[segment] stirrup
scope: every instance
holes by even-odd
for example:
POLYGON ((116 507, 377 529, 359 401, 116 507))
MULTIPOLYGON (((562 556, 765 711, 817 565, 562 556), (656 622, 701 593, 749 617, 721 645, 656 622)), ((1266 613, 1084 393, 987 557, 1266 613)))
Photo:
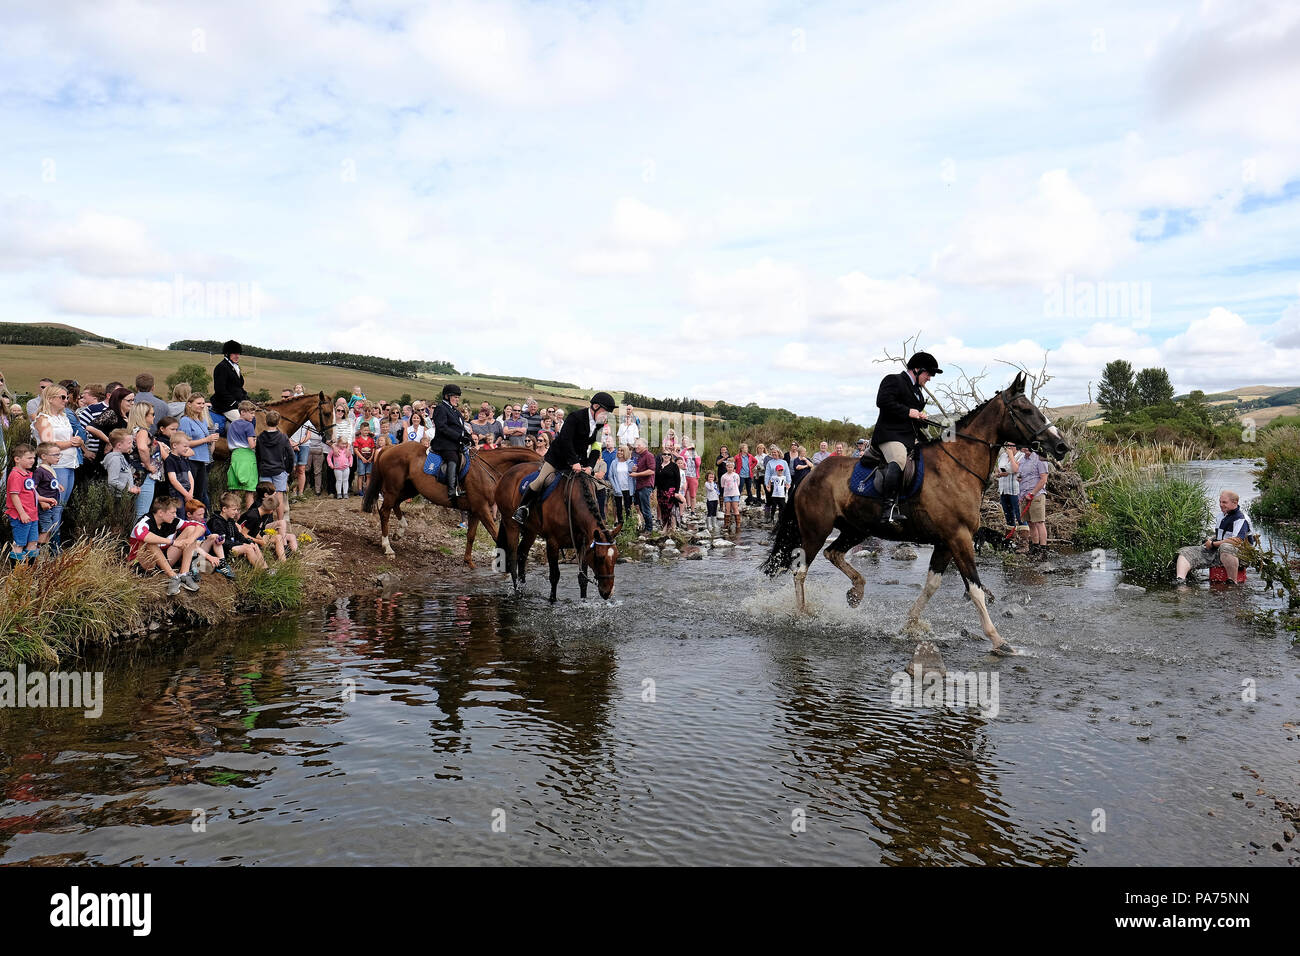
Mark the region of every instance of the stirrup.
POLYGON ((529 505, 520 505, 516 510, 512 516, 512 520, 523 526, 527 521, 530 513, 529 505))
POLYGON ((902 524, 905 517, 899 508, 897 498, 890 499, 886 508, 882 514, 882 519, 887 523, 891 525, 897 526, 902 524))

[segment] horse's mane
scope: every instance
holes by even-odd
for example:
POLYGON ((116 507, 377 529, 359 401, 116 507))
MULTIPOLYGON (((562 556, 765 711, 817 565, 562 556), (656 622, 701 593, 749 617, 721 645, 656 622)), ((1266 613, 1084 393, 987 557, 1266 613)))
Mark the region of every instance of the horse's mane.
MULTIPOLYGON (((954 428, 959 430, 965 426, 972 420, 988 405, 1002 393, 1000 392, 981 403, 966 413, 954 423, 954 428)), ((941 435, 927 440, 921 443, 923 447, 933 445, 942 441, 942 433, 941 435)))
POLYGON ((599 529, 604 530, 604 524, 596 497, 593 491, 594 479, 590 481, 586 480, 588 476, 584 475, 578 479, 582 490, 584 501, 590 509, 593 516, 599 529))

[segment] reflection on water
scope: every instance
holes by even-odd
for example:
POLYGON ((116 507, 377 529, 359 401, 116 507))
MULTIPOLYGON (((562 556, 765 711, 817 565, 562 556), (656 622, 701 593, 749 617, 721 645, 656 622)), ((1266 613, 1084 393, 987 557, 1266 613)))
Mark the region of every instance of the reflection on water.
MULTIPOLYGON (((998 624, 1024 655, 1004 661, 988 657, 957 584, 947 580, 928 615, 949 670, 998 672, 999 713, 988 719, 974 709, 893 707, 889 677, 908 662, 912 645, 892 636, 924 577, 926 562, 859 562, 869 586, 862 608, 847 608, 840 573, 819 561, 808 580, 814 620, 795 616, 789 580, 762 578, 757 548, 675 567, 620 564, 617 601, 579 604, 570 574, 553 608, 541 584, 519 599, 490 571, 469 574, 461 594, 442 584, 333 605, 159 656, 108 662, 105 713, 98 721, 59 711, 0 711, 0 862, 189 863, 673 863, 1096 864, 1296 862, 1284 853, 1250 854, 1277 839, 1283 826, 1263 796, 1251 809, 1232 792, 1292 794, 1300 781, 1284 722, 1295 719, 1296 667, 1283 638, 1251 629, 1236 613, 1259 597, 1248 592, 1115 592, 1118 571, 1074 563, 1051 575, 986 559, 981 571, 997 595, 998 624), (1259 699, 1242 701, 1242 679, 1254 680, 1259 699)), ((1229 463, 1209 480, 1244 491, 1242 467, 1229 463)))

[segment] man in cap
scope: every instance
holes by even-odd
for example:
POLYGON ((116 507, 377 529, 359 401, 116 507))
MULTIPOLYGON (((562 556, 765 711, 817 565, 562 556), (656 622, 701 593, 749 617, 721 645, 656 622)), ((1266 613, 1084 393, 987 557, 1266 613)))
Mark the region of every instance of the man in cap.
POLYGON ((462 450, 472 442, 471 432, 459 410, 461 388, 454 384, 446 384, 442 391, 442 399, 433 412, 434 436, 430 443, 430 450, 441 456, 447 468, 448 496, 454 499, 465 493, 459 484, 459 475, 462 465, 462 450))
POLYGON ((548 449, 538 475, 531 483, 512 518, 522 525, 527 521, 530 509, 551 477, 557 472, 590 470, 600 453, 592 448, 616 403, 607 392, 598 392, 592 397, 586 414, 576 413, 566 417, 559 433, 548 449))
POLYGON ((213 369, 213 389, 209 405, 209 414, 215 419, 220 435, 225 436, 227 419, 239 419, 239 404, 250 399, 244 388, 244 377, 239 365, 242 354, 242 346, 237 341, 229 340, 222 346, 223 358, 213 369))
POLYGON ((917 424, 928 420, 924 410, 925 399, 921 390, 933 376, 942 373, 934 356, 927 352, 916 352, 908 361, 906 371, 885 376, 880 383, 876 403, 880 411, 872 436, 872 442, 886 461, 881 490, 887 500, 881 516, 890 524, 899 524, 901 519, 897 503, 907 459, 917 444, 917 424))

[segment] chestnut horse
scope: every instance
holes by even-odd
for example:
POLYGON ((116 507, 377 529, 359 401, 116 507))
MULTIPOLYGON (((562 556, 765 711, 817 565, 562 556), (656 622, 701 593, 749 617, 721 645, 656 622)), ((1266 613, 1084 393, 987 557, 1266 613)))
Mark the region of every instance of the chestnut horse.
POLYGON ((497 484, 496 503, 504 519, 496 538, 498 554, 502 554, 516 590, 526 582, 526 557, 539 534, 546 540, 551 585, 550 602, 555 603, 560 576, 559 549, 572 547, 578 554, 580 598, 587 598, 588 566, 594 569, 599 594, 605 599, 610 599, 614 588, 614 569, 617 558, 616 538, 622 528, 622 522, 612 530, 605 529, 595 493, 595 480, 587 473, 563 472, 556 480, 561 483, 547 498, 533 505, 526 525, 522 528, 511 518, 520 501, 519 484, 538 466, 531 464, 520 464, 509 469, 497 484))
POLYGON ((468 512, 468 517, 464 563, 473 569, 472 549, 478 525, 481 521, 495 540, 498 529, 491 513, 497 481, 507 468, 521 462, 540 463, 540 456, 528 448, 512 447, 473 451, 463 485, 466 494, 453 501, 449 496, 447 485, 422 471, 428 448, 419 442, 404 442, 379 449, 374 457, 371 478, 363 497, 362 511, 373 514, 381 493, 384 499, 380 508, 381 544, 386 555, 394 555, 389 538, 390 514, 395 513, 404 532, 407 521, 400 508, 402 502, 420 495, 437 505, 468 512))
MULTIPOLYGON (((256 416, 256 429, 259 434, 266 429, 265 412, 273 409, 280 413, 278 430, 291 437, 308 419, 316 427, 325 442, 329 440, 334 424, 333 402, 322 390, 317 396, 305 395, 259 405, 256 416)), ((213 446, 213 457, 228 460, 229 450, 226 440, 223 436, 213 446)))
POLYGON ((857 460, 839 456, 825 459, 804 479, 783 510, 771 551, 761 569, 771 577, 792 566, 798 610, 806 611, 804 584, 808 567, 835 527, 840 536, 826 549, 826 557, 854 582, 847 595, 850 606, 857 607, 863 596, 865 580, 846 560, 846 553, 869 535, 935 545, 923 591, 909 612, 905 633, 929 630, 919 616, 936 590, 949 563, 954 561, 996 655, 1016 653, 995 628, 986 606, 986 593, 976 569, 973 537, 980 525, 980 505, 1002 443, 1011 439, 1022 445, 1042 441, 1059 461, 1070 449, 1059 433, 1025 394, 1023 372, 1008 387, 961 418, 944 437, 923 443, 919 453, 924 459, 923 483, 919 495, 907 503, 909 515, 898 528, 881 521, 882 500, 855 496, 850 490, 850 475, 857 460))

